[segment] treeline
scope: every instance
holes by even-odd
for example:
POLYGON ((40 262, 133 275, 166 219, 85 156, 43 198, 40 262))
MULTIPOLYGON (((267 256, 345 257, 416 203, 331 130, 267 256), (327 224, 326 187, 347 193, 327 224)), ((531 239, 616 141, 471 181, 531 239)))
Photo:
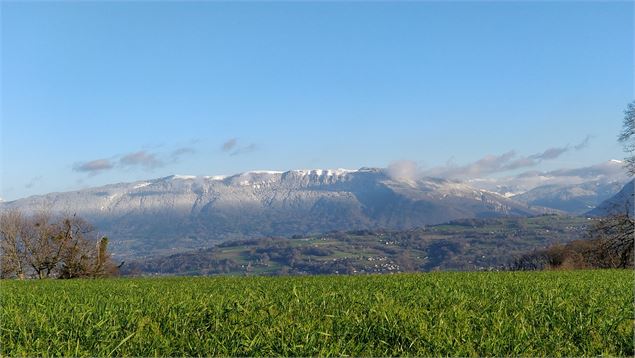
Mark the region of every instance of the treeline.
POLYGON ((555 245, 523 255, 514 260, 510 268, 514 270, 570 269, 611 268, 635 268, 634 250, 635 238, 635 222, 631 214, 628 210, 623 214, 618 214, 598 219, 589 231, 589 238, 581 240, 575 240, 565 244, 555 245))
POLYGON ((0 212, 0 278, 60 278, 65 279, 85 277, 101 277, 117 275, 119 267, 114 264, 108 251, 108 239, 104 237, 99 238, 93 226, 85 220, 75 215, 66 215, 55 217, 45 211, 31 215, 26 215, 19 211, 0 212))

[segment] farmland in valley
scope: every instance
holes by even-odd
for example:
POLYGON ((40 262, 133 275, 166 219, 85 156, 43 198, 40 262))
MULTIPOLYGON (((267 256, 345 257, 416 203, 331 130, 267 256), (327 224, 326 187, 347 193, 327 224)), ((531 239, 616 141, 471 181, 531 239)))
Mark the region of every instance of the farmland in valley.
POLYGON ((226 241, 210 248, 127 261, 123 267, 123 275, 145 274, 150 275, 183 275, 248 274, 260 275, 295 274, 356 274, 446 270, 459 271, 496 270, 509 265, 518 256, 556 244, 564 243, 587 236, 589 222, 586 218, 555 215, 544 215, 528 218, 515 217, 456 220, 445 224, 400 231, 378 230, 363 230, 344 232, 332 232, 316 235, 246 239, 226 241))

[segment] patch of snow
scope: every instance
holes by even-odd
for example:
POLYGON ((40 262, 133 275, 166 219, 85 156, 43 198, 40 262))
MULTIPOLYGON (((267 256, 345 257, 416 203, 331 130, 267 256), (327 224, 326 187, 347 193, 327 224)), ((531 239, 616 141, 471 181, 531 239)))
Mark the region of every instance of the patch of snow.
POLYGON ((356 170, 347 169, 343 168, 338 168, 336 169, 329 169, 326 171, 326 175, 331 176, 335 175, 336 176, 344 175, 350 173, 356 172, 356 170))
MULTIPOLYGON (((202 178, 214 180, 223 180, 232 177, 237 177, 246 178, 257 175, 277 175, 287 173, 294 173, 303 176, 313 175, 318 176, 341 176, 350 173, 357 172, 357 170, 346 169, 342 168, 335 169, 305 169, 284 171, 266 170, 253 170, 240 173, 229 176, 225 175, 205 176, 202 178)), ((188 179, 192 179, 196 177, 192 176, 174 175, 173 178, 188 179)), ((249 184, 240 184, 244 186, 249 184)), ((265 181, 260 182, 265 184, 265 181)), ((254 182, 249 183, 254 185, 254 182)), ((269 180, 275 180, 274 178, 269 180)))
POLYGON ((147 182, 142 182, 144 183, 140 183, 134 186, 133 188, 136 189, 148 186, 149 185, 151 185, 151 183, 147 182))
POLYGON ((190 180, 196 179, 196 176, 190 175, 175 175, 174 174, 173 179, 190 180))
POLYGON ((304 176, 306 175, 327 176, 339 176, 357 171, 355 170, 340 168, 335 169, 308 169, 292 170, 291 172, 297 173, 304 176))
POLYGON ((253 170, 255 171, 250 171, 242 173, 241 175, 258 174, 281 174, 284 172, 280 171, 262 170, 253 170))
POLYGON ((118 196, 122 195, 119 193, 115 193, 110 195, 106 198, 106 200, 105 205, 101 205, 100 207, 100 211, 104 211, 108 205, 109 206, 118 196))

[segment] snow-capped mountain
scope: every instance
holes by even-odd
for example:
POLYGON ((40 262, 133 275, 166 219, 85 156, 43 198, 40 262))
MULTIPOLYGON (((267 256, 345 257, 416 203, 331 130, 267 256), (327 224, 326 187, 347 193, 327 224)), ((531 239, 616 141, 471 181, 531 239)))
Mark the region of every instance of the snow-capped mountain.
POLYGON ((122 253, 147 254, 166 249, 204 247, 212 242, 230 238, 287 235, 370 228, 402 229, 445 222, 451 219, 516 215, 532 215, 544 213, 546 209, 534 208, 489 191, 478 189, 464 183, 444 179, 424 178, 413 180, 392 179, 384 169, 363 168, 358 170, 295 170, 283 172, 255 171, 224 177, 171 176, 152 180, 116 184, 70 192, 54 193, 1 203, 1 209, 18 208, 28 212, 43 210, 58 212, 76 213, 92 221, 102 232, 110 237, 115 252, 122 253))
POLYGON ((556 209, 575 214, 582 214, 594 208, 599 204, 612 196, 624 186, 624 181, 611 181, 609 182, 597 181, 584 182, 586 183, 565 185, 561 184, 546 185, 535 188, 527 192, 510 197, 516 200, 532 205, 542 206, 556 209))
POLYGON ((624 168, 624 162, 617 160, 611 160, 602 163, 586 167, 573 169, 563 169, 546 172, 535 171, 525 172, 513 177, 478 179, 469 180, 469 184, 482 189, 486 189, 527 204, 552 208, 572 214, 582 214, 592 209, 619 191, 629 179, 624 168))

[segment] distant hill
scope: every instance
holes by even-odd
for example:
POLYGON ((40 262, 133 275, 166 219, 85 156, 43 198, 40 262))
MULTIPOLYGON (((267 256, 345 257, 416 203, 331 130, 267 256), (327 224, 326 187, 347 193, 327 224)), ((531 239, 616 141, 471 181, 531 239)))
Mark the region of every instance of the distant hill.
POLYGON ((518 256, 556 244, 564 243, 584 237, 589 220, 585 218, 554 215, 546 215, 528 218, 463 219, 446 224, 400 231, 380 230, 363 230, 343 232, 332 232, 318 235, 236 240, 227 241, 210 248, 125 262, 123 269, 125 274, 171 275, 248 274, 262 275, 295 274, 389 273, 409 271, 456 270, 481 270, 500 269, 509 264, 518 256))
POLYGON ((455 219, 537 215, 550 210, 519 202, 489 191, 475 188, 456 181, 432 178, 405 180, 391 178, 384 169, 364 168, 359 170, 296 170, 284 172, 256 171, 224 177, 171 176, 152 180, 116 184, 70 192, 49 194, 0 203, 0 210, 16 208, 29 212, 45 209, 54 212, 76 213, 90 220, 105 234, 111 238, 112 248, 116 254, 134 256, 173 252, 189 248, 208 247, 220 241, 239 238, 252 237, 303 235, 338 230, 377 229, 401 230, 446 222, 455 219))
POLYGON ((469 183, 475 187, 495 192, 515 200, 531 205, 546 207, 576 215, 584 214, 615 194, 631 179, 626 173, 623 161, 617 160, 611 160, 584 167, 546 171, 531 171, 523 172, 513 176, 493 178, 470 178, 469 183))
POLYGON ((616 194, 603 202, 595 208, 586 214, 590 216, 604 216, 612 214, 629 212, 631 216, 633 216, 635 208, 634 196, 635 180, 631 180, 616 194))
POLYGON ((573 214, 582 214, 587 212, 614 195, 623 187, 624 181, 589 181, 578 184, 552 184, 537 187, 524 193, 512 196, 511 198, 528 204, 552 208, 567 212, 573 214))

